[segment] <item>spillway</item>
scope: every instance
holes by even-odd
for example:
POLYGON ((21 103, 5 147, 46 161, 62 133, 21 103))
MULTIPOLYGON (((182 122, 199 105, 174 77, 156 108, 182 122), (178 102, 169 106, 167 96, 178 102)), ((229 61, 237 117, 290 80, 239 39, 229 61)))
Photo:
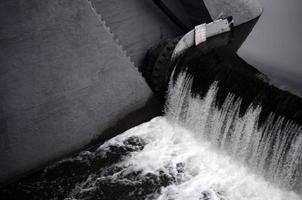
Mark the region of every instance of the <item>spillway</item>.
MULTIPOLYGON (((264 70, 267 66, 260 66, 247 56, 247 61, 240 57, 239 49, 256 23, 263 9, 257 0, 188 0, 184 1, 92 0, 62 2, 57 0, 47 2, 14 0, 0 3, 0 39, 1 51, 0 62, 4 68, 0 70, 1 113, 0 156, 0 199, 133 200, 242 200, 302 200, 302 99, 295 95, 302 94, 295 87, 300 83, 288 74, 291 82, 283 85, 282 81, 271 79, 274 73, 264 70)), ((278 23, 278 31, 285 24, 278 23)))
POLYGON ((21 195, 25 198, 38 199, 42 197, 48 198, 69 199, 150 199, 165 200, 169 199, 208 200, 242 199, 273 200, 301 200, 300 188, 301 182, 299 175, 301 171, 301 158, 302 145, 301 126, 287 119, 271 114, 267 121, 259 125, 260 106, 250 106, 244 114, 240 115, 239 111, 241 99, 230 92, 222 106, 218 108, 216 96, 218 89, 218 82, 213 82, 204 96, 194 95, 191 90, 193 78, 185 72, 181 72, 175 80, 171 79, 169 86, 164 116, 155 118, 150 121, 133 128, 113 138, 97 148, 87 151, 81 152, 78 156, 61 161, 49 167, 32 179, 24 180, 13 186, 6 188, 2 194, 13 196, 21 195), (272 117, 278 117, 274 122, 272 117))
POLYGON ((231 93, 227 95, 221 107, 217 106, 217 96, 218 86, 217 82, 213 82, 204 97, 192 94, 192 83, 193 78, 182 72, 177 79, 175 83, 170 83, 166 111, 167 115, 172 121, 176 121, 194 132, 198 138, 206 139, 222 151, 227 153, 248 166, 255 172, 279 185, 292 189, 296 188, 301 184, 302 150, 302 126, 281 116, 277 116, 272 112, 262 124, 259 123, 260 120, 261 106, 251 104, 243 114, 240 113, 242 99, 231 93))

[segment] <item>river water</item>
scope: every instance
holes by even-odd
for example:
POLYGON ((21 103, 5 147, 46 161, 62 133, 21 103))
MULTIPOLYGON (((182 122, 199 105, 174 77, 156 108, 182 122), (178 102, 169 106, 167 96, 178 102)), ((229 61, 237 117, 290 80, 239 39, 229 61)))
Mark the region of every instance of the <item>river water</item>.
POLYGON ((301 200, 301 194, 302 127, 295 123, 282 117, 277 116, 273 113, 260 126, 258 122, 262 107, 251 105, 242 115, 238 111, 242 100, 230 92, 221 107, 216 106, 216 96, 218 89, 218 82, 213 82, 204 96, 193 95, 191 91, 192 77, 185 72, 181 72, 175 81, 170 81, 164 115, 153 119, 129 130, 109 140, 96 148, 84 151, 74 157, 63 160, 26 179, 20 181, 1 190, 0 195, 1 199, 38 199, 99 200, 185 200, 301 200))
MULTIPOLYGON (((148 122, 133 128, 103 144, 96 152, 103 152, 110 151, 113 146, 123 147, 131 137, 140 142, 139 148, 131 152, 109 167, 110 171, 92 174, 68 195, 70 199, 85 199, 90 196, 96 198, 98 193, 103 193, 118 199, 136 199, 181 200, 185 199, 192 200, 269 200, 297 200, 302 198, 297 192, 297 186, 301 181, 299 177, 302 158, 302 127, 281 117, 275 121, 271 120, 273 114, 259 127, 258 122, 261 106, 250 107, 243 116, 239 116, 240 99, 229 93, 221 108, 216 107, 215 101, 217 89, 217 83, 213 83, 204 97, 194 96, 191 93, 192 78, 185 73, 181 73, 175 82, 170 83, 166 108, 164 116, 155 118, 148 122), (112 188, 118 187, 123 197, 116 193, 112 194, 105 191, 104 181, 112 182, 112 188)), ((97 153, 86 152, 95 156, 97 153)))
POLYGON ((181 200, 185 199, 192 200, 245 200, 297 200, 302 198, 294 190, 301 180, 297 179, 301 165, 302 147, 301 126, 282 118, 273 123, 269 118, 260 128, 257 123, 261 107, 250 107, 243 116, 239 116, 240 99, 235 100, 235 96, 230 93, 220 110, 215 105, 215 97, 218 85, 214 82, 207 93, 203 98, 191 95, 190 88, 192 79, 182 72, 175 83, 170 83, 165 116, 155 118, 148 122, 131 129, 116 137, 99 147, 99 151, 109 150, 113 146, 124 146, 128 138, 136 138, 141 140, 144 145, 140 150, 132 152, 113 165, 119 169, 110 173, 93 174, 85 181, 78 185, 78 188, 69 194, 70 199, 85 199, 90 195, 94 196, 98 192, 104 192, 98 184, 105 180, 110 181, 114 184, 138 186, 136 190, 130 190, 124 194, 126 199, 136 199, 181 200), (142 187, 149 178, 149 185, 142 187), (281 129, 282 122, 287 124, 281 129), (154 188, 148 191, 147 187, 154 188))

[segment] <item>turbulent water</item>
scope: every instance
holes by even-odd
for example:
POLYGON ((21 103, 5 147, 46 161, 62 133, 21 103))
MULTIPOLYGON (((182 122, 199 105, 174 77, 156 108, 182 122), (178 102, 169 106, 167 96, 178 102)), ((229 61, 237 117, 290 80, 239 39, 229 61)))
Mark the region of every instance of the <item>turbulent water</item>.
MULTIPOLYGON (((128 174, 135 172, 140 172, 139 177, 135 181, 143 183, 144 177, 149 174, 153 174, 160 178, 162 174, 166 174, 168 182, 153 193, 146 195, 146 199, 170 200, 181 200, 185 199, 190 200, 240 200, 244 199, 271 200, 296 200, 301 199, 296 193, 280 189, 276 186, 266 181, 260 176, 253 173, 247 168, 226 154, 222 153, 206 140, 196 139, 196 134, 172 122, 165 117, 159 117, 132 129, 114 138, 99 148, 103 149, 111 145, 118 144, 123 145, 123 141, 135 136, 142 139, 146 144, 142 150, 133 152, 120 162, 118 166, 122 169, 110 175, 111 182, 120 181, 125 183, 130 180, 124 177, 128 174)), ((91 191, 96 190, 97 180, 106 179, 106 176, 99 176, 96 178, 93 174, 86 182, 79 186, 79 190, 72 197, 83 197, 88 195, 87 191, 91 191), (78 195, 82 192, 85 195, 78 195)), ((132 199, 138 199, 134 195, 132 199)), ((150 186, 153 186, 151 181, 150 186)))
POLYGON ((125 196, 134 199, 183 200, 240 200, 244 199, 251 200, 298 200, 302 197, 293 191, 299 183, 299 174, 301 165, 302 145, 301 126, 285 119, 271 114, 267 120, 261 127, 258 123, 261 107, 251 105, 244 115, 238 114, 241 100, 230 93, 220 109, 216 105, 217 83, 214 82, 203 98, 191 94, 192 79, 183 73, 178 76, 177 81, 170 83, 165 116, 156 118, 146 123, 132 129, 112 139, 98 149, 103 151, 110 146, 115 145, 122 147, 129 138, 139 138, 144 145, 139 151, 134 151, 130 153, 113 166, 115 170, 109 170, 110 174, 92 175, 83 183, 78 185, 78 189, 71 193, 71 198, 80 199, 88 195, 87 191, 95 191, 99 187, 97 183, 101 180, 112 181, 113 185, 118 182, 125 185, 131 185, 139 189, 129 190, 125 196))
POLYGON ((218 89, 216 81, 211 85, 206 95, 202 98, 197 95, 193 96, 191 92, 192 78, 188 77, 185 73, 181 73, 175 83, 170 82, 166 112, 168 118, 180 124, 193 131, 197 138, 209 141, 219 149, 227 153, 231 156, 244 163, 259 174, 267 178, 271 181, 287 188, 292 189, 300 183, 300 173, 302 169, 302 127, 299 125, 280 116, 275 116, 272 112, 266 121, 260 127, 258 123, 261 111, 261 106, 250 105, 245 113, 240 115, 241 99, 230 93, 229 93, 220 109, 216 104, 216 96, 218 89))
POLYGON ((48 168, 33 182, 22 182, 3 193, 15 198, 34 199, 105 200, 185 200, 302 200, 299 190, 302 153, 302 141, 301 126, 285 119, 271 114, 261 126, 258 124, 261 107, 251 105, 243 115, 239 111, 241 100, 230 93, 221 107, 216 106, 217 82, 213 83, 205 96, 192 95, 191 91, 192 79, 182 72, 175 82, 171 81, 167 98, 166 112, 165 116, 155 118, 149 122, 137 126, 113 138, 94 151, 86 151, 73 158, 62 161, 48 168))

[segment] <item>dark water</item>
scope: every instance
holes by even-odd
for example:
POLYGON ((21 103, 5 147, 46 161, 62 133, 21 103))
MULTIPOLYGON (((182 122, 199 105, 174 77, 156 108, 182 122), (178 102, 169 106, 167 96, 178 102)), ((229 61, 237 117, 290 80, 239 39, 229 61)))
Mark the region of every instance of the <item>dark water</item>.
MULTIPOLYGON (((194 82, 189 70, 187 74, 181 72, 174 85, 170 82, 164 117, 155 118, 149 122, 137 126, 113 138, 96 148, 81 152, 76 156, 61 161, 29 177, 7 186, 0 191, 0 199, 34 199, 101 200, 149 200, 153 199, 162 200, 231 200, 252 199, 265 200, 301 200, 301 196, 290 190, 299 190, 295 187, 300 180, 298 176, 302 162, 301 151, 302 137, 301 133, 302 127, 292 122, 288 122, 283 128, 281 124, 288 119, 280 118, 276 121, 270 119, 259 126, 261 107, 250 106, 242 116, 239 111, 241 105, 244 101, 229 92, 221 107, 217 106, 219 95, 218 84, 214 82, 203 97, 195 95, 194 82)), ((246 72, 253 74, 252 70, 246 72)))
MULTIPOLYGON (((170 167, 159 168, 155 173, 142 173, 142 171, 128 171, 119 163, 134 155, 140 155, 136 152, 143 152, 148 144, 145 140, 139 137, 134 136, 127 138, 120 143, 108 143, 97 150, 85 151, 72 158, 64 160, 33 175, 20 181, 8 186, 0 191, 0 198, 21 199, 47 199, 51 198, 58 199, 130 199, 156 199, 161 192, 162 187, 166 188, 177 183, 177 178, 183 174, 184 162, 175 162, 175 175, 169 171, 170 167), (117 178, 111 178, 117 174, 117 178)), ((246 33, 250 32, 250 27, 245 27, 246 32, 233 43, 236 48, 241 45, 237 56, 235 52, 228 51, 228 47, 224 47, 223 42, 228 43, 231 36, 226 34, 227 39, 222 37, 208 42, 207 51, 211 48, 215 49, 216 53, 206 53, 204 62, 208 65, 212 63, 225 67, 237 65, 240 72, 243 65, 247 77, 258 73, 255 69, 246 67, 247 65, 241 58, 266 75, 274 85, 301 95, 302 91, 302 68, 299 61, 302 54, 300 50, 302 28, 299 24, 301 3, 297 0, 287 2, 280 0, 261 0, 264 6, 264 12, 250 34, 242 45, 241 41, 245 39, 246 33)), ((293 120, 300 123, 301 115, 296 109, 302 109, 293 107, 288 114, 287 119, 294 115, 293 120)), ((287 199, 273 191, 274 196, 257 189, 258 194, 267 194, 273 199, 287 199)), ((246 91, 236 87, 234 91, 240 90, 239 96, 249 97, 252 90, 246 91)), ((279 106, 280 113, 283 114, 290 109, 279 106)), ((198 190, 203 199, 210 199, 203 192, 198 190)), ((272 105, 268 102, 263 107, 268 107, 268 115, 272 105)), ((301 105, 300 100, 293 96, 296 105, 301 105)), ((262 81, 266 81, 266 77, 257 77, 262 81)), ((246 101, 245 111, 251 101, 246 101)), ((238 76, 232 76, 232 84, 238 76)), ((152 149, 157 152, 158 145, 152 149)), ((150 163, 156 163, 156 160, 150 160, 150 163)), ((211 180, 215 180, 215 176, 210 176, 211 180)), ((225 165, 221 169, 229 168, 225 165)), ((258 183, 260 190, 262 185, 258 183)), ((224 70, 221 76, 225 75, 224 70)), ((206 176, 202 175, 201 180, 206 176)))

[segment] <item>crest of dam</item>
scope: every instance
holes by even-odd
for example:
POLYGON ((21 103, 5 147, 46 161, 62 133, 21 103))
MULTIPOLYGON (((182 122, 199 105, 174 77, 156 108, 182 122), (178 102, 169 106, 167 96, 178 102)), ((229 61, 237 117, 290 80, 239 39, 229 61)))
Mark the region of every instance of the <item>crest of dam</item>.
POLYGON ((211 83, 207 91, 202 94, 197 92, 192 89, 196 78, 185 70, 178 73, 176 78, 174 73, 168 87, 166 106, 165 111, 168 118, 193 131, 197 139, 208 140, 220 150, 225 152, 234 158, 239 162, 242 162, 252 170, 264 177, 268 180, 280 186, 293 190, 299 190, 301 183, 302 159, 302 125, 291 120, 272 112, 267 115, 267 117, 260 122, 261 114, 263 110, 262 106, 252 103, 242 110, 243 104, 243 99, 230 91, 223 100, 219 99, 219 81, 215 81, 211 83))

